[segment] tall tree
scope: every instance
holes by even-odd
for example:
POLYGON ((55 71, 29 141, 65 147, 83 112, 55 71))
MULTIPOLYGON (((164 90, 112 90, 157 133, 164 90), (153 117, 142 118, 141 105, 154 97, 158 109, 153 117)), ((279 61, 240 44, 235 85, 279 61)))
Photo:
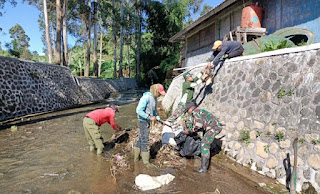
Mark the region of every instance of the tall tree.
POLYGON ((56 0, 56 40, 55 57, 55 64, 61 65, 61 39, 62 21, 62 17, 61 2, 60 0, 56 0))
POLYGON ((203 6, 201 13, 200 11, 200 16, 202 16, 209 12, 209 11, 213 9, 214 8, 209 5, 205 3, 203 6))
POLYGON ((98 70, 98 77, 100 77, 101 73, 102 58, 102 49, 103 35, 103 28, 101 23, 100 28, 100 56, 98 70))
POLYGON ((51 43, 50 32, 49 23, 47 7, 47 0, 43 0, 43 11, 45 23, 45 28, 46 40, 47 44, 48 52, 49 63, 52 63, 52 59, 53 57, 51 43))
POLYGON ((68 3, 67 5, 68 0, 64 0, 63 7, 63 13, 62 18, 63 16, 63 65, 65 66, 69 66, 68 51, 68 47, 67 30, 67 9, 68 3))
POLYGON ((30 39, 28 35, 27 36, 23 28, 18 24, 17 24, 9 29, 10 38, 12 38, 11 44, 8 44, 5 46, 9 48, 9 53, 19 58, 28 59, 30 59, 31 55, 30 51, 28 50, 29 46, 29 43, 30 39))
POLYGON ((88 77, 89 75, 90 64, 91 48, 91 0, 88 0, 88 6, 87 23, 87 49, 85 65, 85 69, 84 76, 88 77))
POLYGON ((135 54, 136 63, 135 70, 135 76, 137 79, 140 73, 140 57, 141 39, 141 24, 142 20, 141 5, 141 0, 135 0, 136 12, 137 21, 135 27, 135 43, 136 41, 135 54))
POLYGON ((124 15, 123 6, 123 0, 120 0, 120 48, 119 65, 119 77, 123 77, 122 66, 123 68, 123 32, 124 24, 123 19, 124 15))
POLYGON ((112 28, 113 34, 114 50, 114 70, 113 77, 116 78, 117 76, 117 41, 116 37, 117 39, 116 24, 116 7, 115 0, 112 0, 113 13, 112 20, 112 28))
POLYGON ((98 34, 97 31, 98 15, 98 9, 97 11, 98 5, 97 0, 94 0, 94 13, 93 11, 94 17, 93 16, 94 20, 94 33, 93 50, 93 58, 94 66, 93 70, 94 76, 98 76, 99 75, 98 71, 99 71, 98 63, 97 52, 97 42, 98 36, 97 38, 98 34))

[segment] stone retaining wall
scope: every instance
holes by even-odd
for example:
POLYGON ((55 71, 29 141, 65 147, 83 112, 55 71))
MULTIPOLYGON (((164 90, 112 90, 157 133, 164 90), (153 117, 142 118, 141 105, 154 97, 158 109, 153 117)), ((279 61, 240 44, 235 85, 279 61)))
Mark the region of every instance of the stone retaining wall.
MULTIPOLYGON (((198 88, 194 96, 197 102, 201 102, 200 106, 216 115, 225 126, 218 138, 222 138, 222 147, 225 153, 238 162, 269 177, 277 179, 282 184, 286 184, 286 173, 283 161, 288 157, 293 166, 293 150, 292 143, 295 137, 299 137, 298 150, 297 191, 307 188, 308 182, 320 193, 320 70, 320 43, 307 46, 280 50, 255 55, 239 57, 226 61, 216 77, 212 87, 198 88)), ((163 105, 166 110, 176 107, 181 97, 181 86, 184 80, 180 74, 171 84, 163 101, 163 105)), ((195 75, 203 66, 197 67, 188 70, 195 75)))
POLYGON ((0 57, 0 121, 35 113, 51 111, 69 108, 74 106, 86 104, 103 100, 105 98, 112 92, 121 91, 138 88, 135 79, 122 78, 118 80, 110 80, 82 78, 74 78, 70 69, 65 67, 54 65, 21 60, 4 57, 0 57))

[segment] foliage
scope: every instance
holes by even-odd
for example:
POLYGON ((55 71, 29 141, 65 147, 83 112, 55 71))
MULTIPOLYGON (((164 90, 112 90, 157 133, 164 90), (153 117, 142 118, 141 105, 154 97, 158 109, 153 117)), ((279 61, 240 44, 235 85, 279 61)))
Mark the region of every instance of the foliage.
POLYGON ((269 130, 266 135, 269 136, 271 135, 271 132, 269 130))
POLYGON ((282 98, 287 95, 288 96, 292 96, 294 93, 294 89, 291 89, 287 91, 283 88, 281 87, 278 92, 277 95, 277 97, 281 99, 282 98))
POLYGON ((284 141, 284 136, 283 132, 280 131, 275 134, 275 138, 276 138, 278 142, 283 141, 284 141))
POLYGON ((320 140, 318 139, 313 139, 312 142, 312 144, 316 145, 316 144, 320 143, 320 140))
POLYGON ((288 48, 292 47, 288 42, 287 40, 281 40, 283 41, 274 42, 272 41, 269 43, 262 44, 259 49, 261 51, 259 52, 264 52, 276 50, 284 48, 288 48))
POLYGON ((203 10, 200 12, 200 16, 202 16, 209 12, 209 11, 213 9, 214 8, 209 5, 205 3, 203 6, 203 10))
POLYGON ((250 142, 250 131, 248 130, 243 130, 240 132, 239 141, 246 144, 247 146, 250 142))
POLYGON ((261 131, 257 131, 256 137, 257 137, 261 136, 262 132, 261 131))
POLYGON ((273 122, 272 125, 274 126, 278 124, 277 122, 273 122))
POLYGON ((267 153, 269 153, 269 145, 265 145, 264 147, 264 151, 267 153))
POLYGON ((305 142, 305 139, 301 138, 299 139, 299 143, 301 143, 301 144, 305 142))
POLYGON ((10 44, 6 44, 6 46, 8 49, 8 51, 10 54, 19 58, 26 59, 31 59, 31 54, 29 50, 28 50, 30 38, 26 34, 23 28, 18 24, 16 24, 16 25, 9 29, 10 37, 11 38, 13 39, 10 44))

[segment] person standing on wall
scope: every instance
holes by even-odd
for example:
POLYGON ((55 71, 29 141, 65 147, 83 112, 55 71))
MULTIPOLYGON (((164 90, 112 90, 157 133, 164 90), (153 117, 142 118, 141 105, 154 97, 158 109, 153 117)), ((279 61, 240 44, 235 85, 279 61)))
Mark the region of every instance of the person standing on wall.
POLYGON ((103 139, 100 130, 100 126, 105 123, 109 123, 113 129, 117 132, 122 130, 122 128, 117 125, 115 121, 116 112, 120 112, 117 106, 112 104, 110 106, 104 109, 98 109, 88 113, 83 120, 83 126, 87 140, 88 140, 89 148, 90 151, 95 151, 93 150, 97 149, 97 155, 100 155, 103 151, 104 146, 103 143, 103 139))
POLYGON ((224 59, 228 59, 242 55, 244 48, 243 48, 241 43, 236 41, 222 41, 218 40, 216 41, 215 41, 213 46, 212 48, 213 52, 206 67, 206 68, 211 69, 212 69, 212 73, 213 72, 220 62, 226 60, 224 59))
POLYGON ((185 80, 182 85, 182 97, 179 103, 177 108, 174 111, 172 115, 165 121, 170 123, 166 123, 169 125, 175 121, 175 120, 186 112, 186 104, 190 102, 192 102, 195 89, 198 86, 202 83, 203 83, 206 78, 208 75, 203 73, 203 71, 206 69, 203 69, 199 74, 198 73, 194 79, 192 76, 193 75, 188 72, 183 74, 183 76, 185 80))
POLYGON ((156 121, 163 122, 161 118, 157 115, 157 98, 166 94, 164 90, 164 87, 160 84, 155 84, 150 86, 150 91, 144 93, 140 100, 138 105, 136 109, 136 112, 138 116, 139 136, 139 138, 135 147, 134 148, 134 162, 138 162, 140 158, 140 154, 141 155, 143 162, 143 164, 147 166, 148 167, 152 166, 151 165, 149 161, 150 157, 150 154, 148 150, 149 139, 150 127, 150 122, 152 121, 156 121))
POLYGON ((205 133, 201 141, 201 166, 199 170, 196 170, 196 172, 203 173, 207 172, 209 166, 210 156, 210 152, 211 144, 214 140, 216 135, 220 133, 222 129, 222 127, 219 122, 218 119, 209 112, 203 109, 200 109, 196 108, 196 104, 192 102, 191 102, 186 105, 186 110, 188 114, 187 114, 185 122, 186 124, 186 129, 183 133, 187 134, 191 133, 196 132, 201 129, 203 129, 205 133))

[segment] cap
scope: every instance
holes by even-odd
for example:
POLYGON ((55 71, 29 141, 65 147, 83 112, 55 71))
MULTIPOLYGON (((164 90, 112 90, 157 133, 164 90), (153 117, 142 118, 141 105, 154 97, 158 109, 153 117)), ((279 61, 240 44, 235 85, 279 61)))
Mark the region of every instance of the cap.
POLYGON ((192 107, 197 105, 193 102, 190 102, 186 104, 186 111, 187 111, 192 107))
POLYGON ((110 104, 109 107, 113 109, 114 110, 116 111, 114 112, 119 112, 119 110, 118 106, 114 105, 115 104, 110 104))
POLYGON ((217 49, 221 44, 222 46, 222 41, 218 40, 216 42, 215 40, 213 47, 212 48, 213 50, 217 49))
POLYGON ((158 85, 158 91, 160 94, 164 96, 166 93, 164 90, 164 89, 163 85, 159 84, 158 85))
POLYGON ((189 76, 193 76, 188 72, 187 72, 183 74, 184 79, 185 79, 189 76))

